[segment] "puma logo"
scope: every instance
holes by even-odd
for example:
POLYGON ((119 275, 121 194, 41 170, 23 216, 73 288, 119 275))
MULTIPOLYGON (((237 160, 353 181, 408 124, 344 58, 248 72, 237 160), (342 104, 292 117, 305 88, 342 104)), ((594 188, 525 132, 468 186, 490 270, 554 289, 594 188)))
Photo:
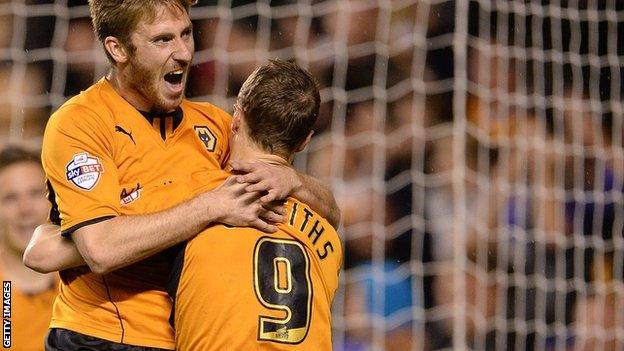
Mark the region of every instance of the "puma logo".
POLYGON ((136 146, 136 143, 133 137, 131 132, 128 132, 121 127, 121 126, 116 125, 115 127, 115 131, 127 135, 136 146))

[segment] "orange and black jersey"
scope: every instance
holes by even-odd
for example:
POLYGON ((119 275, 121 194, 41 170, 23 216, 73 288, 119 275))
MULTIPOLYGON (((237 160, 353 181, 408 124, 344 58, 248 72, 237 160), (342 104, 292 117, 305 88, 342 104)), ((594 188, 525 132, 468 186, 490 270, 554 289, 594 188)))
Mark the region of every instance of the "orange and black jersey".
MULTIPOLYGON (((215 225, 205 230, 187 243, 186 248, 182 248, 175 262, 169 292, 174 300, 174 308, 171 322, 175 325, 176 350, 331 350, 331 315, 330 308, 338 283, 339 270, 342 260, 342 248, 338 234, 330 224, 306 205, 290 197, 286 204, 288 222, 278 225, 278 232, 270 234, 251 228, 243 228, 215 225)), ((218 185, 228 176, 226 172, 218 172, 214 179, 218 185)))
MULTIPOLYGON (((69 235, 82 226, 116 216, 145 214, 167 209, 192 197, 197 189, 203 186, 205 174, 222 168, 227 160, 231 116, 211 104, 183 101, 179 110, 170 115, 144 116, 118 94, 106 80, 102 79, 87 90, 66 102, 50 119, 44 133, 42 160, 47 179, 52 209, 49 220, 60 225, 63 235, 69 235)), ((87 266, 61 271, 62 285, 54 307, 51 327, 63 328, 111 341, 141 346, 173 349, 174 345, 173 334, 167 322, 170 310, 170 301, 163 289, 172 262, 166 252, 105 275, 92 274, 87 266)))

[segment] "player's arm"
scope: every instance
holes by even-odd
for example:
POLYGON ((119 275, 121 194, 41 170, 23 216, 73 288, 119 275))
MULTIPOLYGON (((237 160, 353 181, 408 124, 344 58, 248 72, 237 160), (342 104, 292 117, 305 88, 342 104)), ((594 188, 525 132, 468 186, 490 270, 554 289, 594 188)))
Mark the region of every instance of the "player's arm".
POLYGON ((231 161, 230 164, 234 171, 245 173, 237 177, 237 180, 242 183, 252 183, 246 189, 247 191, 268 193, 260 199, 264 203, 269 203, 276 200, 282 200, 289 196, 292 196, 309 205, 318 213, 327 219, 332 226, 337 227, 340 222, 341 214, 335 199, 331 190, 317 179, 311 176, 298 172, 293 168, 285 165, 269 164, 264 162, 244 161, 231 161))
POLYGON ((26 266, 40 273, 48 273, 78 266, 85 265, 86 263, 74 243, 71 239, 60 236, 60 226, 52 224, 43 224, 36 228, 24 253, 23 261, 26 266))
POLYGON ((244 192, 245 184, 237 184, 232 177, 216 190, 201 194, 189 201, 167 210, 147 215, 119 216, 82 227, 71 233, 73 240, 61 236, 60 227, 50 224, 39 226, 35 231, 23 258, 25 265, 34 270, 43 273, 51 272, 87 264, 94 273, 104 274, 141 260, 192 237, 212 222, 219 222, 237 226, 252 226, 267 232, 274 232, 276 227, 266 222, 278 222, 283 220, 280 209, 273 207, 265 208, 257 200, 258 195, 244 192))
POLYGON ((331 225, 337 228, 341 219, 341 213, 331 190, 317 179, 313 177, 300 172, 298 172, 293 169, 295 172, 295 180, 293 190, 290 195, 311 206, 317 213, 326 218, 331 225))
POLYGON ((72 236, 78 249, 93 272, 102 274, 115 270, 141 260, 183 241, 188 240, 210 224, 218 222, 236 226, 252 226, 267 232, 275 232, 277 228, 267 222, 281 222, 284 216, 266 208, 258 201, 258 194, 244 192, 245 184, 239 184, 231 177, 217 189, 203 193, 183 203, 166 210, 146 215, 120 216, 82 227, 73 232, 72 236))

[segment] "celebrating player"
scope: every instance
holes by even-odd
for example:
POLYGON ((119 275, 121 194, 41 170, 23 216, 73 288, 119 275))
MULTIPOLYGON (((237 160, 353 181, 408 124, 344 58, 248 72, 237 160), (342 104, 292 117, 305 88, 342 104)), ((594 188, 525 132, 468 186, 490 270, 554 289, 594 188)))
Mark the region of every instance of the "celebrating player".
MULTIPOLYGON (((342 258, 341 242, 334 228, 323 218, 304 203, 289 197, 287 204, 287 222, 278 225, 278 231, 269 235, 256 229, 214 225, 188 242, 178 255, 169 291, 174 301, 174 320, 176 336, 176 349, 184 350, 331 350, 331 317, 330 308, 338 282, 338 275, 342 258)), ((232 160, 259 159, 267 163, 290 165, 295 152, 301 151, 311 138, 313 125, 318 115, 320 98, 317 86, 309 74, 295 64, 282 61, 273 61, 253 72, 241 89, 235 109, 230 143, 232 160)), ((225 180, 229 174, 219 170, 213 178, 217 184, 225 180)))
POLYGON ((281 209, 264 203, 294 191, 298 198, 310 200, 331 215, 335 213, 333 199, 327 190, 315 181, 282 166, 251 165, 252 173, 243 177, 255 180, 250 193, 248 184, 239 184, 232 178, 213 191, 198 194, 195 190, 203 186, 207 174, 224 166, 229 154, 228 136, 231 116, 210 104, 184 100, 184 91, 194 48, 191 24, 188 13, 192 0, 90 0, 89 5, 95 30, 112 65, 107 76, 79 95, 66 102, 49 120, 44 136, 42 157, 52 208, 49 219, 61 227, 62 236, 73 239, 77 250, 57 235, 41 235, 39 242, 32 243, 25 256, 25 263, 42 271, 62 268, 60 293, 55 302, 50 332, 45 344, 47 350, 146 350, 174 348, 173 333, 167 322, 171 305, 164 288, 171 261, 165 249, 188 239, 213 222, 250 226, 269 232, 276 230, 274 223, 282 221, 281 209), (282 182, 262 181, 269 174, 282 182), (265 193, 264 202, 258 200, 265 193))

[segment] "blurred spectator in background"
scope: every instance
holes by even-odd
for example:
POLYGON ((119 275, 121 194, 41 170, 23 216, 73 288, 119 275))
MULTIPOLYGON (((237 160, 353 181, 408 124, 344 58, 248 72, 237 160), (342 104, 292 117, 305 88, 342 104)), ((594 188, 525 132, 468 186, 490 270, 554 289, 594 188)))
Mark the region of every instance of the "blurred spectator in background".
POLYGON ((620 313, 624 304, 624 297, 620 289, 614 289, 612 285, 606 291, 578 297, 575 311, 576 325, 576 336, 573 351, 592 351, 596 350, 607 351, 614 351, 624 349, 624 339, 621 331, 624 324, 620 313))
MULTIPOLYGON (((10 13, 3 13, 0 17, 0 49, 5 49, 10 48, 13 37, 14 15, 10 13)), ((0 2, 0 4, 6 3, 8 1, 4 0, 0 2)), ((5 59, 5 55, 2 55, 3 59, 5 59)))
POLYGON ((574 351, 591 351, 595 350, 612 351, 624 349, 624 335, 623 331, 624 321, 621 312, 624 305, 624 296, 621 279, 616 279, 614 274, 621 273, 622 267, 621 263, 622 257, 621 252, 617 255, 608 254, 602 255, 597 255, 590 271, 591 279, 590 288, 578 294, 574 311, 575 322, 574 327, 574 351), (619 257, 619 264, 616 263, 615 257, 619 257))
POLYGON ((7 61, 0 61, 0 111, 4 112, 0 116, 0 139, 19 139, 40 138, 46 123, 49 111, 46 93, 47 87, 45 73, 40 66, 34 64, 18 63, 7 61))
POLYGON ((613 116, 592 111, 590 98, 584 92, 574 92, 569 86, 560 98, 563 107, 561 111, 553 117, 553 128, 558 132, 559 140, 563 146, 564 153, 561 157, 565 166, 565 176, 561 180, 566 190, 575 191, 583 196, 570 197, 565 206, 566 222, 566 233, 570 235, 577 234, 599 238, 608 241, 612 240, 615 234, 621 235, 621 229, 614 228, 615 213, 622 210, 622 205, 617 199, 617 193, 624 193, 623 176, 620 158, 622 147, 613 144, 612 135, 621 135, 621 132, 613 134, 613 116), (595 191, 603 192, 606 196, 595 197, 595 191))
MULTIPOLYGON (((497 348, 495 332, 491 326, 496 318, 499 318, 505 314, 497 309, 497 304, 502 294, 505 294, 505 288, 495 279, 497 270, 506 270, 504 261, 502 263, 494 241, 486 242, 467 242, 466 250, 467 266, 462 272, 463 281, 459 282, 462 286, 457 285, 452 271, 442 272, 434 281, 434 287, 435 295, 439 304, 456 311, 462 311, 465 327, 465 337, 470 350, 504 350, 505 348, 497 348), (464 295, 458 298, 456 294, 460 291, 464 291, 464 295)), ((439 335, 432 342, 439 348, 452 346, 444 343, 444 341, 449 342, 455 325, 451 318, 447 318, 437 325, 439 335)))
POLYGON ((91 22, 90 18, 86 17, 69 20, 68 27, 68 33, 64 47, 67 57, 67 70, 66 74, 64 96, 68 97, 76 95, 89 86, 95 81, 95 64, 96 57, 99 57, 101 62, 105 61, 104 55, 102 55, 99 43, 96 39, 91 22))
POLYGON ((422 300, 414 294, 408 266, 401 266, 391 260, 387 260, 380 265, 367 263, 353 268, 351 279, 346 283, 345 292, 349 297, 345 302, 345 321, 349 327, 344 345, 336 350, 351 351, 369 350, 370 346, 374 345, 380 349, 390 351, 421 350, 424 344, 424 335, 414 331, 422 331, 421 326, 414 328, 414 324, 423 323, 424 319, 413 319, 413 307, 422 307, 422 300), (381 333, 382 338, 377 339, 375 329, 386 331, 381 333))
POLYGON ((35 228, 45 222, 49 209, 49 204, 45 196, 45 181, 38 154, 17 146, 10 146, 0 151, 0 276, 2 280, 11 282, 12 302, 11 320, 12 324, 12 350, 34 351, 43 349, 44 338, 50 322, 52 305, 57 293, 56 275, 52 274, 39 274, 25 267, 22 262, 22 256, 35 228))

